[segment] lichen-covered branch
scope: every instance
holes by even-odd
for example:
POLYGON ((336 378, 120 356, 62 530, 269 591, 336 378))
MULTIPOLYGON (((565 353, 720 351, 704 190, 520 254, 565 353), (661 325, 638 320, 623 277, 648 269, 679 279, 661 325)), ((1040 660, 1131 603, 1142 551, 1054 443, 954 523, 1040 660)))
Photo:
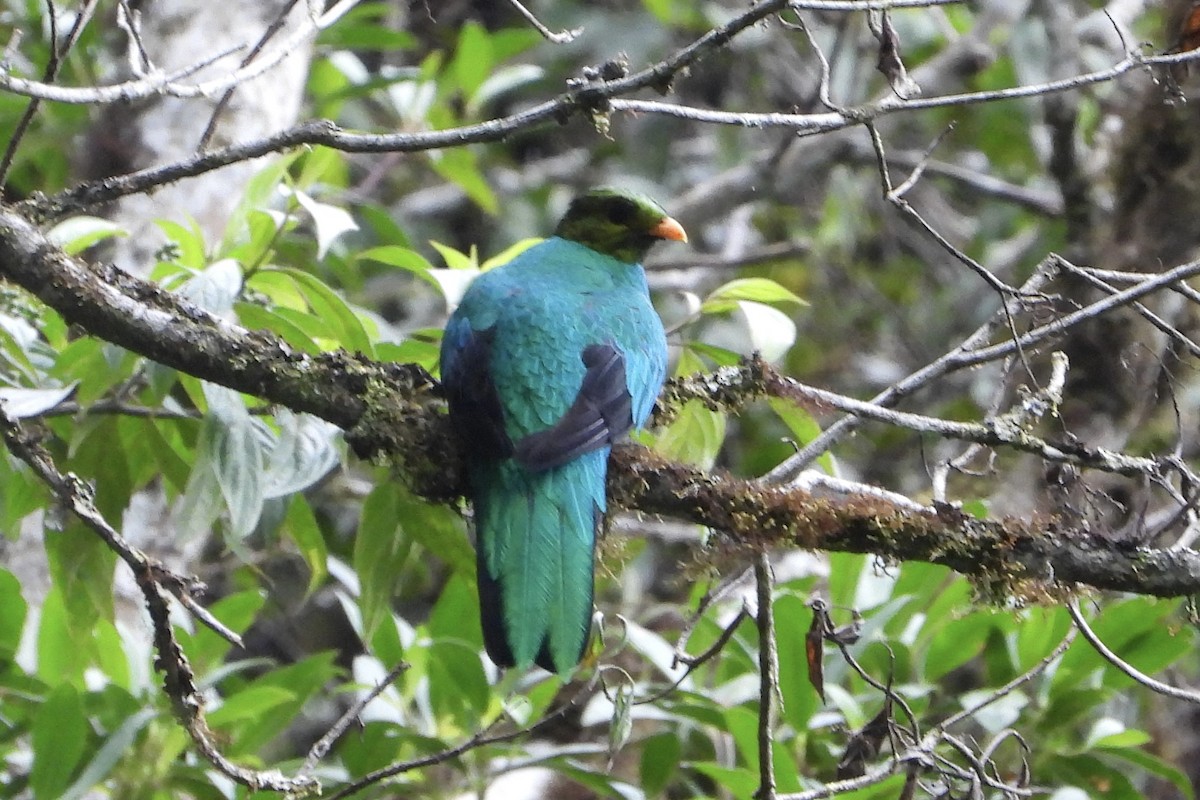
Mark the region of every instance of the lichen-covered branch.
POLYGON ((642 447, 627 445, 615 449, 610 486, 615 499, 627 507, 704 524, 722 533, 730 543, 755 547, 786 547, 874 554, 890 561, 920 560, 944 565, 972 578, 990 596, 1033 600, 1053 597, 1073 583, 1156 596, 1180 596, 1200 589, 1200 553, 1189 549, 1157 549, 1132 546, 1105 536, 1103 531, 1062 528, 1054 519, 1023 520, 1015 518, 980 520, 947 505, 921 513, 873 497, 829 500, 799 489, 764 485, 671 462, 642 447))
MULTIPOLYGON (((9 451, 26 463, 49 488, 57 500, 94 533, 128 565, 143 596, 153 629, 153 640, 156 653, 155 667, 162 674, 164 690, 170 699, 173 711, 203 756, 226 777, 253 789, 265 789, 300 797, 319 790, 319 782, 308 776, 288 777, 276 770, 259 771, 234 764, 220 750, 204 716, 201 695, 189 662, 175 636, 168 603, 168 594, 173 594, 183 601, 204 587, 197 579, 177 575, 127 542, 98 511, 92 502, 91 489, 74 474, 60 472, 36 436, 9 417, 0 405, 0 433, 9 451)), ((236 636, 218 624, 216 631, 227 638, 236 636)), ((200 617, 203 622, 215 621, 206 612, 200 617)))
MULTIPOLYGON (((461 494, 460 461, 428 376, 415 365, 384 364, 341 352, 314 357, 297 352, 271 334, 248 330, 212 316, 175 295, 110 266, 88 264, 57 249, 14 211, 0 206, 0 276, 27 289, 67 319, 92 334, 184 372, 339 424, 360 456, 389 456, 419 493, 443 501, 461 494)), ((1032 595, 1071 582, 1163 597, 1200 592, 1200 554, 1188 549, 1165 550, 1134 547, 1104 536, 1105 531, 1067 530, 1052 519, 980 521, 948 507, 926 513, 901 508, 878 496, 831 501, 796 488, 771 486, 709 473, 660 458, 644 448, 625 446, 615 452, 610 486, 615 502, 625 507, 699 523, 723 532, 727 540, 757 547, 785 546, 877 554, 889 560, 920 560, 947 565, 1001 596, 1032 595)), ((743 402, 748 388, 711 377, 702 391, 715 403, 743 402)), ((666 403, 687 394, 676 388, 666 395, 666 403)))

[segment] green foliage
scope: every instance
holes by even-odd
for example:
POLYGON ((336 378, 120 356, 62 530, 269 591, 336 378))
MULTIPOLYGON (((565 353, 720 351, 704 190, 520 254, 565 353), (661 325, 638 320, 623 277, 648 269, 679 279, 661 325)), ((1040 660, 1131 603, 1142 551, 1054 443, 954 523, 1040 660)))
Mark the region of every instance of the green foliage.
MULTIPOLYGON (((186 550, 212 592, 196 599, 248 644, 243 651, 176 607, 175 630, 207 704, 206 718, 223 753, 245 765, 294 773, 310 741, 400 662, 408 666, 336 743, 317 771, 330 790, 397 762, 442 754, 479 733, 509 731, 554 715, 596 674, 604 683, 534 737, 505 739, 400 775, 374 795, 453 797, 481 792, 511 764, 543 768, 604 798, 755 797, 759 789, 759 636, 753 619, 736 616, 753 595, 736 589, 705 608, 682 647, 694 658, 724 640, 720 653, 689 671, 672 662, 683 622, 721 575, 741 569, 742 555, 706 549, 707 531, 678 545, 609 536, 597 573, 607 639, 570 684, 542 673, 500 675, 482 653, 472 547, 460 510, 416 498, 399 477, 351 460, 331 425, 162 367, 88 335, 21 292, 0 287, 0 400, 39 434, 60 468, 92 486, 96 506, 117 530, 139 533, 136 504, 149 497, 167 518, 141 546, 155 556, 186 550)), ((550 231, 572 183, 611 178, 658 184, 677 194, 752 162, 764 140, 726 131, 703 137, 673 121, 597 113, 594 123, 531 132, 504 143, 450 147, 388 160, 314 147, 274 157, 243 189, 223 232, 187 219, 155 221, 167 240, 150 272, 155 281, 234 323, 272 333, 308 355, 338 350, 435 369, 443 314, 476 275, 506 262, 550 231)), ((976 743, 1016 729, 1030 750, 1004 739, 989 774, 1016 775, 1027 761, 1035 783, 1117 799, 1146 797, 1153 779, 1192 799, 1190 777, 1152 736, 1147 695, 1081 639, 1020 687, 1002 688, 1049 657, 1071 628, 1067 612, 1055 606, 998 609, 977 603, 969 583, 942 567, 833 553, 826 565, 774 586, 779 714, 771 756, 779 792, 801 792, 835 780, 850 739, 884 706, 881 682, 906 699, 923 731, 981 703, 950 732, 976 743), (829 603, 836 624, 862 624, 844 654, 828 640, 814 662, 808 636, 816 596, 829 603), (818 662, 828 702, 813 687, 818 662)), ((216 778, 174 717, 149 645, 124 612, 141 604, 135 589, 114 599, 114 576, 127 570, 97 536, 59 506, 27 467, 7 453, 0 461, 0 546, 40 533, 50 583, 22 586, 15 564, 0 569, 0 797, 266 798, 216 778)), ((878 205, 878 175, 847 158, 774 204, 760 202, 739 236, 803 243, 797 254, 728 274, 723 265, 693 285, 657 296, 672 326, 676 376, 711 370, 757 351, 792 374, 867 397, 944 342, 979 306, 929 253, 895 232, 878 205)), ((644 0, 640 3, 543 3, 536 9, 600 32, 567 47, 550 46, 515 17, 441 20, 459 4, 363 2, 320 34, 308 82, 307 112, 350 128, 399 133, 450 128, 525 109, 622 49, 636 70, 745 5, 644 0)), ((772 398, 734 417, 693 400, 642 440, 676 461, 753 476, 818 436, 828 413, 772 398)), ((954 121, 938 160, 993 164, 997 175, 1034 187, 1043 183, 1042 115, 1035 104, 994 104, 933 113, 910 133, 919 151, 954 121)), ((802 102, 783 48, 758 47, 769 26, 758 26, 673 86, 684 103, 754 109, 802 102)), ((1195 677, 1195 631, 1172 602, 1126 597, 1097 602, 1092 625, 1111 648, 1142 671, 1195 677)), ((66 187, 87 107, 44 103, 4 187, 10 200, 66 187)), ((985 206, 957 184, 944 191, 970 210, 955 233, 970 254, 1013 251, 1029 235, 1057 244, 1061 226, 1021 208, 985 206)), ((835 477, 843 460, 911 486, 921 466, 892 457, 895 434, 866 431, 816 463, 835 477)), ((928 24, 896 14, 913 65, 940 55, 952 31, 971 31, 977 12, 959 3, 928 24)), ((0 43, 23 31, 16 55, 41 66, 50 52, 39 3, 0 6, 0 43)), ((45 231, 66 252, 87 254, 127 236, 117 225, 84 213, 45 231)), ((65 63, 62 85, 88 85, 110 64, 94 24, 65 63)), ((1022 51, 998 41, 999 59, 972 78, 975 89, 1005 88, 1019 82, 1022 51)), ((1102 136, 1109 99, 1099 93, 1081 106, 1083 140, 1102 136)), ((27 101, 0 92, 0 130, 13 131, 27 101)), ((842 797, 900 797, 903 774, 842 797)), ((976 397, 944 399, 963 419, 979 412, 976 397)), ((702 230, 692 236, 706 254, 720 249, 716 233, 702 230)), ((837 36, 851 60, 855 16, 837 36)), ((841 90, 879 80, 840 74, 841 90)), ((771 139, 770 170, 789 152, 771 139)), ((961 766, 961 753, 945 747, 937 755, 961 766)), ((972 499, 962 509, 983 516, 987 504, 972 499)), ((30 72, 20 58, 4 71, 30 72)))

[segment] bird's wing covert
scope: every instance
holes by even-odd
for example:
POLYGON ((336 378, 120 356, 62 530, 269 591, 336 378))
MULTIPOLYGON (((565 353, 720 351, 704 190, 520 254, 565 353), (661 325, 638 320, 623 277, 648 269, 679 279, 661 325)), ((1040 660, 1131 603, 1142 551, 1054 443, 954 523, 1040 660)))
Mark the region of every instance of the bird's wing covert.
POLYGON ((609 445, 633 427, 631 398, 627 384, 625 358, 620 349, 612 343, 588 345, 581 354, 586 371, 575 400, 559 421, 550 428, 526 436, 517 442, 513 453, 517 461, 528 470, 537 472, 559 466, 587 453, 609 445))

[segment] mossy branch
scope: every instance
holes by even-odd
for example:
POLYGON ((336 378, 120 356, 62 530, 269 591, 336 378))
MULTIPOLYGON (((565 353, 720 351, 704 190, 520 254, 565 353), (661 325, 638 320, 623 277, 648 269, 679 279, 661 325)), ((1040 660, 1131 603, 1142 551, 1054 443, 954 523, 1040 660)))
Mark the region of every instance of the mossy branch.
MULTIPOLYGON (((338 424, 360 457, 387 456, 422 495, 441 502, 461 495, 461 459, 431 378, 416 365, 382 363, 340 351, 309 357, 268 333, 248 330, 210 315, 180 297, 108 265, 91 264, 62 252, 11 208, 0 206, 0 276, 29 290, 71 323, 95 335, 175 369, 338 424)), ((995 596, 1035 597, 1074 583, 1157 596, 1176 596, 1200 592, 1200 553, 1187 549, 1166 550, 1129 546, 1099 531, 1067 530, 1054 519, 977 520, 947 505, 925 512, 900 507, 878 496, 833 500, 799 489, 747 481, 667 461, 646 449, 629 445, 617 448, 611 463, 610 491, 617 505, 706 525, 720 532, 727 541, 753 547, 795 547, 876 554, 890 561, 921 560, 945 565, 969 576, 995 596)), ((672 384, 663 395, 667 404, 695 396, 731 409, 756 396, 795 390, 799 385, 753 360, 735 369, 672 384)))

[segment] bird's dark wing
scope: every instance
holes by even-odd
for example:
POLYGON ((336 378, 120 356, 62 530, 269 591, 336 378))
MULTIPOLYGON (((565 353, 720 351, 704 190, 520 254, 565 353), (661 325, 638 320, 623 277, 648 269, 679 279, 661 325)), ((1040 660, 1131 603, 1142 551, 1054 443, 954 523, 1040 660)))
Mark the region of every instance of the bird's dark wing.
POLYGON ((505 430, 503 409, 492 378, 491 369, 491 354, 495 333, 494 329, 474 330, 466 318, 451 320, 445 331, 442 349, 442 381, 448 401, 451 421, 458 428, 460 439, 481 455, 498 460, 509 457, 513 452, 513 445, 505 430))
POLYGON ((625 358, 614 344, 593 344, 583 349, 582 358, 586 371, 578 393, 573 403, 560 420, 550 428, 526 436, 516 443, 513 455, 522 466, 536 472, 559 466, 584 454, 609 445, 633 427, 631 399, 626 378, 625 358))

